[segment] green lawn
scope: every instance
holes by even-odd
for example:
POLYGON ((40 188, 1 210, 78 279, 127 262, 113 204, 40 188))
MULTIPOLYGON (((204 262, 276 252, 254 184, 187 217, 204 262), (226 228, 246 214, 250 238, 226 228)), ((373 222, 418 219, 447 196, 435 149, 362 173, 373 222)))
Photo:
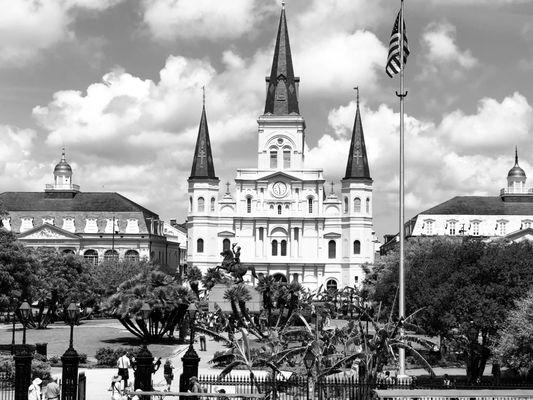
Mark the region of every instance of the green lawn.
MULTIPOLYGON (((78 352, 85 353, 90 357, 94 357, 97 349, 103 347, 139 346, 141 344, 140 340, 130 333, 116 320, 112 319, 100 320, 83 321, 81 325, 74 327, 74 347, 78 352)), ((49 325, 49 328, 43 330, 27 329, 27 343, 31 344, 40 343, 48 343, 48 355, 62 355, 67 348, 69 343, 70 327, 61 322, 49 325)), ((177 345, 164 344, 153 344, 148 347, 155 356, 165 358, 171 356, 177 347, 177 345)), ((0 324, 0 343, 5 344, 10 344, 12 340, 12 326, 9 324, 0 324)), ((21 325, 16 325, 16 343, 22 343, 22 329, 21 325)))

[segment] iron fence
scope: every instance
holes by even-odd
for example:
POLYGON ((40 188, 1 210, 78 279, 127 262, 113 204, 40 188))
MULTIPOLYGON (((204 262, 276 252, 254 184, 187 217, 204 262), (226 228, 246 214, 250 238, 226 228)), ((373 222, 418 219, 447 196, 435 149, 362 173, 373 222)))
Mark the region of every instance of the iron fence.
POLYGON ((15 394, 14 383, 15 381, 14 376, 9 373, 5 372, 0 372, 0 400, 15 400, 15 394))

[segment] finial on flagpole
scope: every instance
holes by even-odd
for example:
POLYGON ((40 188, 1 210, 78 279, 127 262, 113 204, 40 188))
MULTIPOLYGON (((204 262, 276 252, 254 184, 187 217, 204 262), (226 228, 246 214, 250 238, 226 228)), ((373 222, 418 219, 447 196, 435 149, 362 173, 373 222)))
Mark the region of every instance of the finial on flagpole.
POLYGON ((203 103, 203 107, 205 107, 205 85, 203 86, 202 87, 203 103))
POLYGON ((356 90, 356 102, 358 109, 359 107, 359 88, 357 85, 356 87, 354 87, 355 92, 356 90))

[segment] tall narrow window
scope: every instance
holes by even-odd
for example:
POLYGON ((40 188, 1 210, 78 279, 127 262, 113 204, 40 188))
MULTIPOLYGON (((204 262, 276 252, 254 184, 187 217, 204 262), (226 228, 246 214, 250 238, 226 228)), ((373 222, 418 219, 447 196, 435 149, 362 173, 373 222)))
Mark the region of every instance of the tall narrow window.
POLYGON ((366 213, 369 213, 370 211, 370 200, 368 197, 366 200, 366 213))
POLYGON ((294 228, 294 240, 297 241, 299 240, 299 228, 294 228))
POLYGON ((204 251, 204 240, 200 238, 200 239, 197 240, 197 253, 203 253, 204 251))
POLYGON ((264 229, 265 228, 261 227, 259 229, 259 240, 262 241, 264 240, 264 229))
POLYGON ((456 225, 455 221, 450 221, 449 223, 448 221, 449 233, 451 235, 455 235, 456 233, 456 225))
POLYGON ((283 166, 285 169, 289 169, 291 166, 291 150, 289 149, 284 149, 283 152, 283 166))
POLYGON ((282 213, 282 206, 280 205, 277 206, 278 215, 281 215, 282 213))
POLYGON ((313 212, 313 200, 312 198, 308 198, 308 211, 311 215, 313 212))
POLYGON ((474 236, 478 236, 479 234, 479 225, 480 225, 478 221, 474 221, 473 223, 472 221, 472 233, 474 236))
POLYGON ((433 221, 429 220, 430 221, 425 221, 426 227, 426 234, 429 235, 433 235, 433 221))
POLYGON ((503 221, 499 223, 499 234, 503 236, 504 235, 506 235, 506 222, 503 221))
POLYGON ((272 256, 277 256, 278 252, 278 244, 277 240, 273 240, 272 243, 272 256))
POLYGON ((280 244, 280 255, 282 256, 286 256, 287 254, 287 242, 286 240, 282 240, 280 244))
POLYGON ((84 252, 84 259, 85 259, 90 263, 94 265, 98 265, 98 253, 96 250, 92 250, 92 249, 84 252))
POLYGON ((247 213, 251 213, 252 209, 252 199, 249 197, 247 197, 246 200, 247 213))
POLYGON ((212 198, 211 199, 211 204, 210 211, 213 212, 215 211, 215 205, 216 201, 214 197, 212 198))
POLYGON ((271 149, 270 152, 270 168, 275 169, 277 168, 277 149, 271 149))
POLYGON ((230 240, 226 238, 223 241, 223 251, 230 250, 230 240))
POLYGON ((328 258, 331 259, 335 259, 336 257, 336 244, 335 240, 330 240, 328 243, 328 258))
POLYGON ((198 200, 198 212, 204 212, 205 210, 205 202, 203 197, 199 197, 198 200))
POLYGON ((361 200, 359 198, 355 198, 354 201, 354 212, 358 213, 361 212, 361 200))
POLYGON ((345 197, 344 200, 344 212, 347 213, 349 212, 349 208, 348 210, 349 205, 348 198, 345 197))
POLYGON ((192 212, 192 204, 193 202, 192 197, 189 197, 189 212, 192 212))
POLYGON ((359 240, 355 240, 353 244, 353 253, 357 255, 361 253, 361 245, 359 240))

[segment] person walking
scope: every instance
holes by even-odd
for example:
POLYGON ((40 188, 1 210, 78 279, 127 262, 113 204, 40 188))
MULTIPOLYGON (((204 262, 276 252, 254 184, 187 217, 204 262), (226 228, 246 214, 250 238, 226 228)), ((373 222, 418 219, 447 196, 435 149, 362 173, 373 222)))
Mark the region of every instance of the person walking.
POLYGON ((117 360, 118 374, 122 379, 123 383, 123 391, 125 390, 128 385, 129 373, 129 368, 131 368, 131 363, 126 351, 124 351, 122 356, 117 360))
POLYGON ((111 389, 110 389, 112 393, 111 396, 111 400, 122 400, 122 395, 121 384, 122 380, 121 376, 117 375, 114 375, 112 379, 111 385, 111 389))
POLYGON ((60 400, 60 394, 61 392, 59 384, 56 382, 58 381, 57 377, 52 377, 52 379, 47 385, 44 391, 44 399, 47 400, 60 400))
POLYGON ((171 359, 167 359, 164 365, 164 371, 163 369, 164 376, 167 386, 166 391, 170 391, 171 387, 172 381, 174 378, 173 370, 174 368, 170 360, 171 359))
POLYGON ((41 387, 42 381, 41 379, 37 377, 32 382, 28 389, 28 400, 41 400, 41 387))
POLYGON ((199 339, 200 345, 200 351, 206 351, 206 336, 204 335, 200 335, 199 339))

